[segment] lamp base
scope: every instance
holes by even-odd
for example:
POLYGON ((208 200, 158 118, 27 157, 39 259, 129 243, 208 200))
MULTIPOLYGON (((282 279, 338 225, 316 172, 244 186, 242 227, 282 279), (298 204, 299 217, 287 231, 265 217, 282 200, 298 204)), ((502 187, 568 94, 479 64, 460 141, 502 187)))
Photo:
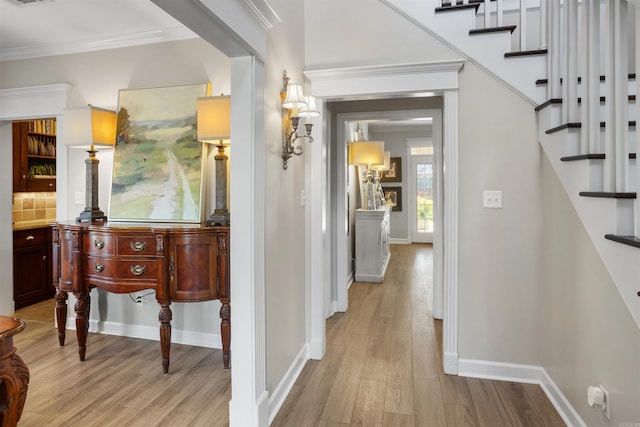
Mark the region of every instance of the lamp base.
POLYGON ((85 209, 77 218, 76 216, 76 222, 97 222, 99 221, 106 222, 107 218, 101 210, 97 209, 89 210, 85 209))
POLYGON ((216 225, 226 226, 230 224, 230 213, 225 209, 216 209, 209 217, 206 221, 207 226, 211 226, 216 225))

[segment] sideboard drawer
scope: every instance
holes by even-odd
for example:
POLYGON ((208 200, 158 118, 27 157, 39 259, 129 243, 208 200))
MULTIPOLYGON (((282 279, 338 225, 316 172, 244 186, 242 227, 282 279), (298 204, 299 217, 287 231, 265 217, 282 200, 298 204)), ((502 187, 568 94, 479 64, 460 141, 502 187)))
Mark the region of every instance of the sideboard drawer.
POLYGON ((159 260, 150 258, 129 259, 107 258, 91 256, 86 256, 84 275, 95 278, 108 278, 115 281, 122 279, 137 280, 142 280, 146 281, 151 280, 157 281, 159 274, 159 260))
POLYGON ((135 255, 152 256, 158 252, 156 235, 150 234, 149 235, 119 236, 117 238, 117 255, 135 255))
POLYGON ((107 255, 116 255, 116 237, 106 233, 90 232, 84 235, 84 249, 86 253, 106 256, 107 255))

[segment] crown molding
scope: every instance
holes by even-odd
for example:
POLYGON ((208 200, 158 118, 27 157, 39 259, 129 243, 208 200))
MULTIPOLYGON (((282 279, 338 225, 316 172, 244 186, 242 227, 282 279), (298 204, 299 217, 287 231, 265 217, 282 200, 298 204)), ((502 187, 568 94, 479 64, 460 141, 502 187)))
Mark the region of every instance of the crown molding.
POLYGON ((60 55, 82 53, 103 50, 161 43, 164 42, 197 38, 198 36, 190 30, 185 27, 174 27, 165 29, 127 34, 108 37, 104 37, 86 41, 62 43, 47 45, 30 46, 22 48, 0 50, 0 61, 18 60, 60 55))
POLYGON ((245 5, 264 29, 268 31, 276 24, 281 22, 281 20, 269 3, 265 0, 244 0, 245 5))
POLYGON ((303 72, 311 81, 336 80, 334 79, 375 77, 413 74, 451 72, 458 72, 464 64, 465 60, 453 60, 449 61, 439 61, 420 63, 408 63, 402 64, 380 65, 362 66, 316 70, 309 70, 303 72))

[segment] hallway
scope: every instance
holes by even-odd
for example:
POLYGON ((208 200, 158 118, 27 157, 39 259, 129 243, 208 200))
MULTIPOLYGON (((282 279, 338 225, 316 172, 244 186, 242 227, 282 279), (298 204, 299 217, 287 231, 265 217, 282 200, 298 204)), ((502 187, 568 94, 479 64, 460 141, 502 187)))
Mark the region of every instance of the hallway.
POLYGON ((316 426, 322 427, 355 425, 368 426, 484 426, 488 427, 511 426, 565 426, 562 420, 538 385, 485 380, 444 375, 441 364, 442 322, 432 319, 432 246, 427 244, 393 245, 390 264, 383 284, 354 282, 349 291, 349 310, 345 313, 337 313, 327 320, 327 351, 323 360, 308 362, 271 426, 281 427, 316 426))

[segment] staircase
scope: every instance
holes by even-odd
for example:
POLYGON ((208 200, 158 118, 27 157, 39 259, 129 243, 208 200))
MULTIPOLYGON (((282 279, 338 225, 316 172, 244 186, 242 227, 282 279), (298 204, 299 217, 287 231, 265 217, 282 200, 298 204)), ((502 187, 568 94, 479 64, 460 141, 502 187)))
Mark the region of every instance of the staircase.
POLYGON ((636 199, 639 178, 636 172, 636 153, 640 138, 636 138, 636 92, 635 63, 629 64, 629 52, 635 51, 636 62, 640 62, 640 43, 636 47, 634 25, 640 30, 640 4, 630 0, 455 0, 450 1, 380 0, 385 4, 511 88, 532 104, 532 113, 537 114, 539 141, 636 322, 640 328, 640 212, 636 199))

